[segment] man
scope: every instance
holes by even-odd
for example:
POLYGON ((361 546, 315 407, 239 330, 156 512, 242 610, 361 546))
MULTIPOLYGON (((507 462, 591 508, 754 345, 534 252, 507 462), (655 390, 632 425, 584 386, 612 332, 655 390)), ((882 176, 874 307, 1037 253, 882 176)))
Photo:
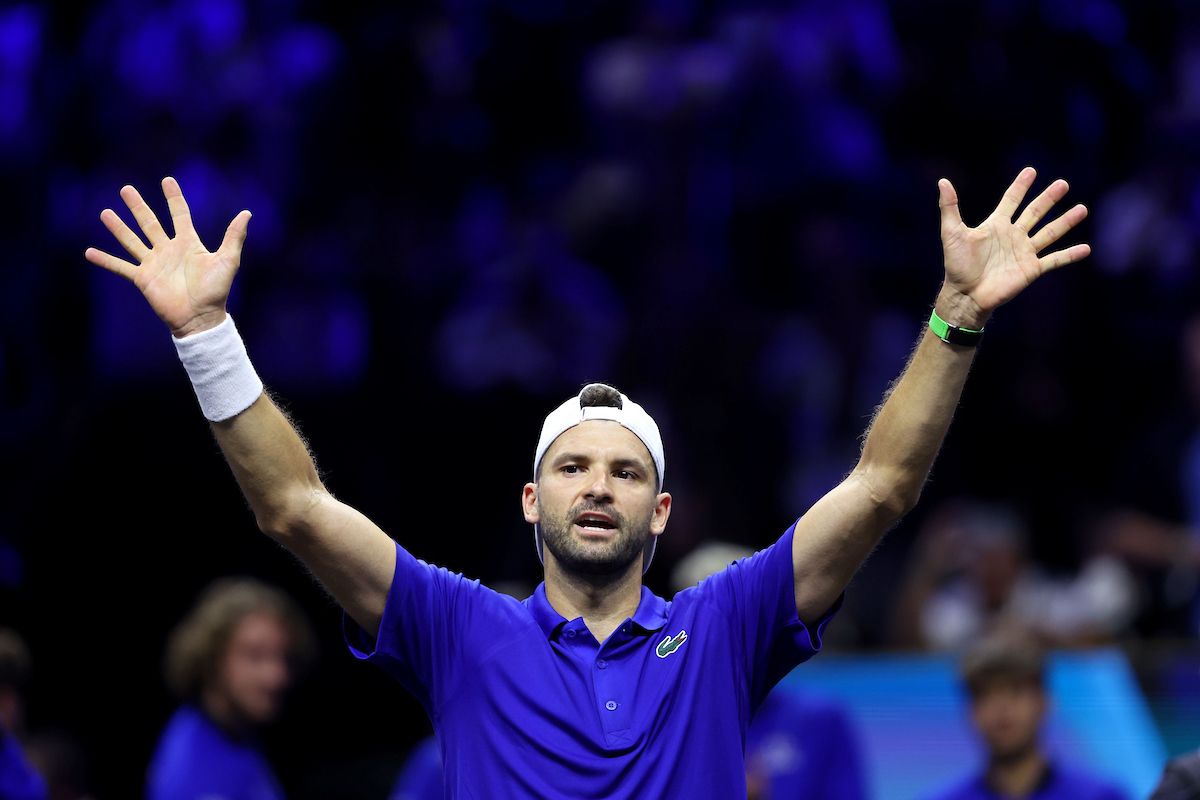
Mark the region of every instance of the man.
POLYGON ((187 617, 173 630, 167 647, 166 682, 183 703, 168 722, 158 744, 148 773, 147 796, 149 800, 198 800, 211 797, 226 800, 282 800, 284 793, 258 745, 257 730, 277 717, 296 668, 312 657, 314 645, 309 625, 294 602, 282 592, 253 579, 218 580, 205 591, 187 617))
MULTIPOLYGON (((769 693, 755 713, 744 742, 749 800, 859 800, 867 796, 865 771, 856 732, 847 712, 837 702, 814 694, 777 689, 769 693)), ((440 748, 435 737, 429 737, 415 745, 399 774, 389 800, 435 800, 444 796, 440 748)), ((670 582, 675 592, 681 592, 734 562, 754 555, 750 549, 723 542, 711 542, 693 550, 673 569, 670 582)))
POLYGON ((1135 611, 1137 588, 1128 570, 1114 557, 1090 553, 1074 576, 1045 575, 1028 553, 1029 531, 1013 508, 960 498, 947 501, 926 517, 912 551, 906 575, 893 606, 893 643, 899 646, 961 651, 999 626, 1018 626, 1049 647, 1073 647, 1109 641, 1123 630, 1135 611))
POLYGON ((25 691, 31 674, 31 661, 29 651, 23 639, 12 629, 0 628, 0 798, 7 800, 45 800, 49 795, 46 781, 30 762, 24 741, 25 721, 25 691))
POLYGON ((120 190, 146 241, 107 208, 100 218, 137 264, 89 247, 85 258, 132 281, 170 330, 205 414, 261 529, 299 557, 346 611, 346 637, 356 656, 378 662, 421 700, 434 722, 442 748, 449 797, 503 797, 745 797, 744 735, 752 713, 780 677, 819 650, 821 631, 839 604, 845 586, 884 532, 915 504, 957 404, 978 340, 991 313, 1043 273, 1089 255, 1085 244, 1038 256, 1085 217, 1080 205, 1031 233, 1069 187, 1056 180, 1012 221, 1036 175, 1027 167, 1010 186, 994 213, 977 228, 964 226, 950 181, 939 181, 945 279, 929 323, 903 374, 874 418, 857 466, 769 547, 665 602, 642 586, 641 578, 670 516, 672 497, 663 491, 665 458, 657 427, 646 411, 610 387, 593 384, 547 417, 520 502, 544 565, 544 582, 523 603, 417 560, 357 510, 337 500, 322 484, 306 445, 261 386, 225 306, 251 216, 247 210, 234 217, 217 252, 207 252, 195 232, 181 189, 172 177, 162 182, 175 227, 171 238, 133 186, 120 190))
POLYGON ((1200 749, 1176 757, 1168 761, 1164 768, 1163 775, 1149 800, 1200 800, 1200 749))
POLYGON ((971 720, 980 736, 986 752, 986 765, 981 773, 937 796, 937 800, 1125 800, 1123 791, 1047 755, 1039 743, 1039 733, 1047 711, 1044 654, 1028 636, 1020 637, 1007 633, 993 635, 977 644, 962 660, 962 677, 970 698, 971 720))

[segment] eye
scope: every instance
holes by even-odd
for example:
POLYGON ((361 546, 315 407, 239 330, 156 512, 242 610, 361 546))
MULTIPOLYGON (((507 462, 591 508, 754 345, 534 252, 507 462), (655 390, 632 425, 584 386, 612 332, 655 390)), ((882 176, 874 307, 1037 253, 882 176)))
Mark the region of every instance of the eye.
POLYGON ((636 473, 628 470, 619 470, 614 473, 616 477, 627 480, 631 480, 637 478, 636 473))
POLYGON ((581 468, 577 465, 573 464, 569 464, 562 467, 561 470, 564 474, 572 475, 573 474, 578 474, 581 468))

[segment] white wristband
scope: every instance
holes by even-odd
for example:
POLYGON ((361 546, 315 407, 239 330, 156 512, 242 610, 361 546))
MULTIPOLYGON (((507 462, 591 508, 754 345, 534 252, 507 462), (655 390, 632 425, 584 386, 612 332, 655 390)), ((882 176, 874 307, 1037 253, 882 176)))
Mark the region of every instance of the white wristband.
POLYGON ((227 314, 225 319, 215 327, 180 338, 172 337, 179 356, 190 378, 204 415, 211 422, 221 421, 239 414, 256 401, 263 391, 263 384, 249 360, 243 341, 238 333, 231 316, 227 314))

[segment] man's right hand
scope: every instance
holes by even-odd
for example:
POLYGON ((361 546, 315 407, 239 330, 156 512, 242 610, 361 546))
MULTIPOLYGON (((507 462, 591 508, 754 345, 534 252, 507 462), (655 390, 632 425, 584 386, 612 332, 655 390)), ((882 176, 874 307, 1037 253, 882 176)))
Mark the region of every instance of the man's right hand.
POLYGON ((106 209, 99 215, 102 222, 138 264, 131 263, 95 248, 85 250, 86 260, 131 280, 144 295, 151 306, 176 337, 180 338, 216 326, 226 317, 225 305, 237 270, 251 214, 245 209, 232 220, 217 251, 209 252, 201 242, 192 224, 189 208, 175 179, 168 176, 161 182, 173 221, 174 237, 169 237, 152 210, 132 185, 123 186, 120 194, 149 242, 149 247, 121 219, 112 209, 106 209))

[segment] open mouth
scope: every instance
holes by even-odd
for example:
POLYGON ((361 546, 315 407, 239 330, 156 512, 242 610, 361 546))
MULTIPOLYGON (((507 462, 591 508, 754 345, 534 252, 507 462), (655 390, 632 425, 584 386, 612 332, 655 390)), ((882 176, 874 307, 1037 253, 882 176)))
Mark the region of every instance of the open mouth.
POLYGON ((613 530, 617 527, 614 521, 605 515, 592 513, 585 513, 576 518, 575 523, 578 527, 585 531, 594 532, 605 532, 613 530))

